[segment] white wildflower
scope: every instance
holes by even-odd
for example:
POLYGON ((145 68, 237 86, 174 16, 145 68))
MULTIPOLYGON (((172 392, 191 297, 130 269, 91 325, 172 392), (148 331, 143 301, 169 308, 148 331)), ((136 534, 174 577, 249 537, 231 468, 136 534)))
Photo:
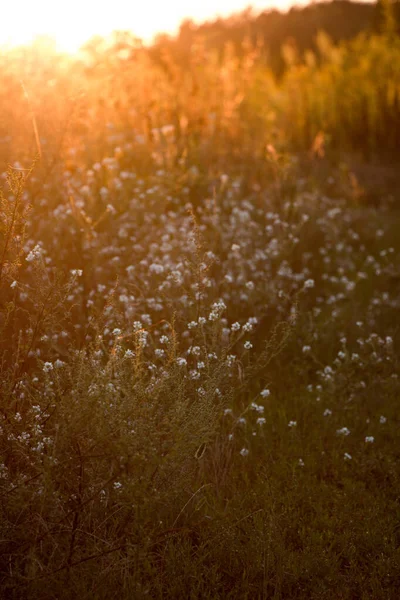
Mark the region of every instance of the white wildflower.
POLYGON ((337 435, 346 436, 348 436, 350 434, 350 430, 346 427, 339 428, 336 432, 337 435))
POLYGON ((32 262, 38 260, 42 255, 42 251, 41 247, 37 244, 29 253, 26 258, 27 263, 28 262, 32 262))
POLYGON ((149 268, 150 272, 157 273, 155 274, 160 274, 164 272, 164 266, 160 264, 156 263, 152 263, 149 268))

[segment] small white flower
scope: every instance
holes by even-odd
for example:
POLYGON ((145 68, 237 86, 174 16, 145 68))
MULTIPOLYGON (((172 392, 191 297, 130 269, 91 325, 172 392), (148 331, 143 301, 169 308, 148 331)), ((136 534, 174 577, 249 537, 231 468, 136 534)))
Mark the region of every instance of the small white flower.
POLYGON ((349 453, 345 452, 344 455, 344 460, 348 460, 346 461, 352 460, 352 456, 349 453))
POLYGON ((240 452, 241 456, 245 457, 248 456, 249 452, 250 451, 246 448, 242 448, 240 452))
POLYGON ((313 288, 315 284, 314 280, 312 279, 307 279, 304 284, 304 288, 313 288))
POLYGON ((169 338, 167 336, 163 335, 160 338, 160 343, 163 344, 168 344, 169 342, 169 338))
POLYGON ((181 357, 180 357, 176 359, 176 364, 177 362, 178 366, 186 366, 187 364, 187 360, 185 358, 181 357))
POLYGON ((348 436, 350 434, 350 430, 346 427, 342 427, 344 428, 339 429, 336 431, 337 435, 348 436))
POLYGON ((304 467, 305 465, 305 464, 302 458, 299 458, 298 463, 300 467, 304 467))
POLYGON ((201 353, 201 348, 198 346, 192 346, 188 349, 187 354, 189 355, 191 354, 195 356, 199 356, 201 353))
POLYGON ((261 397, 265 398, 270 396, 270 390, 266 388, 264 389, 260 392, 261 397))
POLYGON ((266 422, 266 419, 264 417, 261 417, 257 418, 257 419, 256 423, 261 426, 262 424, 263 426, 266 422))
POLYGON ((250 341, 246 341, 244 344, 244 348, 247 350, 249 350, 253 348, 253 346, 251 342, 250 341))
POLYGON ((288 423, 288 427, 292 428, 297 426, 297 422, 292 420, 288 423))
POLYGON ((118 482, 114 482, 113 486, 115 490, 121 489, 122 487, 122 483, 117 481, 118 482))
POLYGON ((159 274, 160 274, 164 272, 164 266, 156 263, 154 263, 150 265, 149 270, 154 273, 159 274))
POLYGON ((40 258, 42 254, 42 250, 40 246, 37 244, 29 253, 26 258, 27 263, 28 262, 32 262, 39 259, 40 258))
POLYGON ((374 437, 372 436, 366 436, 365 438, 365 442, 368 443, 373 443, 374 441, 374 437))
POLYGON ((227 356, 226 361, 228 365, 228 366, 232 366, 236 359, 236 356, 231 354, 227 356))
POLYGON ((236 322, 232 324, 231 329, 232 331, 236 331, 240 330, 241 326, 239 322, 236 322))
POLYGON ((324 416, 328 416, 332 415, 332 411, 328 408, 326 409, 325 410, 323 414, 324 416))
POLYGON ((115 328, 112 333, 113 333, 113 335, 117 336, 121 335, 122 331, 121 333, 121 329, 117 328, 115 328))
POLYGON ((10 287, 14 289, 17 285, 17 281, 13 281, 10 286, 10 287))
POLYGON ((387 420, 387 418, 385 416, 381 415, 379 419, 380 424, 385 424, 387 420))
POLYGON ((83 274, 83 270, 79 269, 73 269, 70 271, 72 276, 81 277, 83 274))
POLYGON ((226 174, 221 174, 220 179, 222 187, 223 186, 224 186, 228 183, 229 179, 229 176, 226 174))
POLYGON ((129 349, 125 352, 124 357, 128 359, 135 357, 135 353, 131 350, 129 349))
POLYGON ((47 373, 53 370, 53 364, 50 362, 45 362, 43 366, 43 370, 46 374, 47 373))
POLYGON ((302 352, 305 353, 309 353, 311 350, 311 346, 307 345, 305 345, 304 347, 303 345, 302 352))

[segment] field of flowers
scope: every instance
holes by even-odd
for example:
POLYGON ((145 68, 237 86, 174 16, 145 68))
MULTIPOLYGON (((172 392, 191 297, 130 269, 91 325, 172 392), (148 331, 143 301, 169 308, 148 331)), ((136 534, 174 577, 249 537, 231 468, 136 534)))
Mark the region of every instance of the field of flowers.
MULTIPOLYGON (((139 50, 99 49, 85 62, 29 50, 1 58, 0 177, 2 181, 0 239, 0 596, 5 599, 128 598, 396 599, 400 593, 399 467, 400 213, 396 189, 372 202, 349 168, 336 157, 346 145, 340 115, 328 122, 323 119, 325 88, 321 83, 321 104, 307 111, 314 141, 310 152, 304 137, 291 146, 291 134, 301 131, 301 105, 289 102, 295 90, 311 100, 310 85, 318 87, 332 67, 298 66, 279 85, 250 49, 243 63, 227 53, 220 65, 199 46, 192 70, 186 73, 170 61, 158 66, 139 50), (338 126, 335 153, 327 174, 326 145, 338 126), (325 122, 330 135, 318 134, 325 122)), ((365 53, 362 85, 356 90, 374 95, 365 53)), ((398 52, 375 37, 370 52, 398 52)), ((393 75, 381 74, 382 89, 388 88, 393 75)), ((369 152, 379 137, 367 140, 369 152)))

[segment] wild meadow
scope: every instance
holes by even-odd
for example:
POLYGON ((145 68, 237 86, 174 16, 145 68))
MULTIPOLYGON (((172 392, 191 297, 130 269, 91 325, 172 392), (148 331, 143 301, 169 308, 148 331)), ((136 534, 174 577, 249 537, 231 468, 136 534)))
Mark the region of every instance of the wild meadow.
POLYGON ((400 342, 400 201, 397 172, 400 131, 400 40, 390 31, 334 45, 325 34, 318 35, 317 52, 299 56, 291 43, 281 49, 287 68, 278 78, 270 68, 260 45, 246 40, 240 57, 229 44, 222 53, 210 51, 200 38, 183 62, 164 51, 153 54, 125 35, 118 36, 112 46, 95 39, 80 57, 63 56, 43 44, 14 50, 0 56, 0 402, 0 597, 6 599, 292 599, 390 600, 400 596, 399 346, 400 342))

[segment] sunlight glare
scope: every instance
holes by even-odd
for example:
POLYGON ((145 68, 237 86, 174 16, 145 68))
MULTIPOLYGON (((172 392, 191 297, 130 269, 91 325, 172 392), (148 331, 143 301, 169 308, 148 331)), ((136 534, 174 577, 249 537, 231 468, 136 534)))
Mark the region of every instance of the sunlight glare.
MULTIPOLYGON (((67 52, 76 52, 82 44, 95 35, 106 37, 115 30, 130 31, 147 43, 159 32, 175 33, 183 19, 188 18, 198 22, 218 16, 226 16, 245 9, 250 3, 245 0, 205 0, 193 2, 178 0, 148 0, 143 3, 132 0, 117 0, 107 3, 90 0, 70 0, 66 2, 58 0, 14 0, 9 3, 0 21, 0 46, 12 47, 29 43, 38 37, 44 36, 54 39, 57 49, 67 52)), ((251 3, 258 12, 272 6, 286 7, 291 0, 255 0, 251 3)))

